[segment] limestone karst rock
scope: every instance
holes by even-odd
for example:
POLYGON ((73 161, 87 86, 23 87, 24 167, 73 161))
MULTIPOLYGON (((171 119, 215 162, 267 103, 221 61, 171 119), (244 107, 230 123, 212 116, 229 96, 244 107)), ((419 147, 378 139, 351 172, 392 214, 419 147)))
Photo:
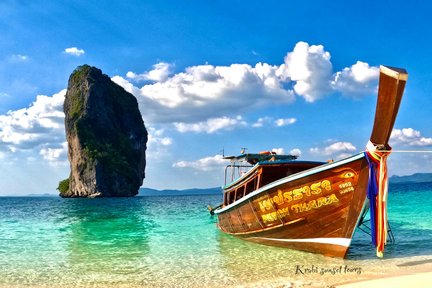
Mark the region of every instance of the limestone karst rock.
POLYGON ((63 188, 59 189, 61 197, 126 197, 136 195, 145 177, 147 132, 139 110, 136 98, 114 82, 98 68, 85 65, 78 67, 70 76, 64 104, 66 137, 68 144, 68 157, 71 168, 69 179, 61 182, 59 188, 63 184, 63 188))

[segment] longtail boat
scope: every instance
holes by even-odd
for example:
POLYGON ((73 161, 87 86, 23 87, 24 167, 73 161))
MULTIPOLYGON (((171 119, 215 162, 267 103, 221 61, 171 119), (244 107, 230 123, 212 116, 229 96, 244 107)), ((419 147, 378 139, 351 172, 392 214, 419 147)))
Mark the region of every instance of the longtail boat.
POLYGON ((403 69, 385 66, 380 66, 378 96, 374 123, 370 139, 365 151, 345 159, 328 163, 296 160, 296 155, 279 155, 272 153, 250 153, 242 152, 240 156, 224 157, 231 162, 225 169, 226 182, 231 175, 230 183, 223 185, 223 203, 210 211, 218 217, 217 226, 221 231, 252 242, 318 253, 334 257, 345 257, 351 243, 353 235, 368 209, 371 217, 372 242, 376 247, 377 256, 382 257, 388 234, 386 205, 387 193, 387 180, 386 159, 392 149, 388 144, 408 76, 407 72, 403 69))

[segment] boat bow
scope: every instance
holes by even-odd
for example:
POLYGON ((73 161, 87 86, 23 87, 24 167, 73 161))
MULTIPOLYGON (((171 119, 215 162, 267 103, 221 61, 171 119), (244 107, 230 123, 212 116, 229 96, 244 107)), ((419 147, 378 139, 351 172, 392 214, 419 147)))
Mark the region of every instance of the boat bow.
POLYGON ((387 158, 392 150, 389 144, 388 144, 401 101, 408 75, 405 69, 386 66, 380 66, 380 74, 378 96, 374 124, 370 140, 367 145, 365 154, 369 164, 369 180, 367 193, 370 205, 371 233, 373 243, 376 247, 376 252, 378 257, 383 257, 384 249, 387 239, 388 228, 387 211, 388 182, 387 163, 387 158))

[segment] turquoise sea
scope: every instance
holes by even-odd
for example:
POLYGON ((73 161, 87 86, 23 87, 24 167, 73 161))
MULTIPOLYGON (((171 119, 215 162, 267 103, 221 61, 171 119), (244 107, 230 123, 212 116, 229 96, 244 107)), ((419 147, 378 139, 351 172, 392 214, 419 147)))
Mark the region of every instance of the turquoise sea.
POLYGON ((250 243, 220 233, 215 226, 216 219, 210 216, 206 208, 207 204, 218 205, 221 196, 193 196, 141 197, 117 199, 64 199, 56 197, 0 197, 0 287, 224 287, 231 286, 280 287, 282 283, 291 283, 293 287, 323 287, 328 284, 388 273, 401 272, 411 269, 420 263, 432 263, 432 183, 422 184, 399 184, 390 186, 389 203, 389 219, 397 242, 387 246, 384 259, 377 259, 369 236, 360 231, 356 232, 348 257, 344 260, 325 257, 308 253, 250 243))

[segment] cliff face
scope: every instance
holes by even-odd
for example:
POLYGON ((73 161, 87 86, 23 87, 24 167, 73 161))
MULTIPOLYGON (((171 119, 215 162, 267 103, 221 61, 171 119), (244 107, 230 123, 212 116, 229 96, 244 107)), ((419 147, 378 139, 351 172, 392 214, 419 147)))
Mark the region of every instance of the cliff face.
POLYGON ((97 68, 86 65, 77 68, 70 76, 64 104, 66 137, 68 144, 68 156, 71 168, 71 172, 66 189, 60 190, 60 196, 65 197, 126 197, 136 195, 144 179, 146 162, 145 157, 147 138, 147 132, 139 110, 137 101, 135 97, 113 82, 97 68))

